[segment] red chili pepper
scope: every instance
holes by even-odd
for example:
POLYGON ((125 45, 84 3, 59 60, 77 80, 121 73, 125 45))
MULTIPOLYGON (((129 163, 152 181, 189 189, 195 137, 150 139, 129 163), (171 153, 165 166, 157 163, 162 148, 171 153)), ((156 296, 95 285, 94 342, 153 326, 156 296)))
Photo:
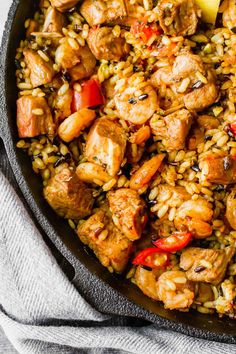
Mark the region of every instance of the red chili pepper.
POLYGON ((140 252, 134 259, 132 263, 132 264, 137 265, 141 265, 149 267, 155 269, 159 269, 164 267, 168 265, 169 263, 169 254, 159 249, 152 247, 153 248, 148 248, 140 252), (159 255, 159 257, 156 256, 159 255))
POLYGON ((99 83, 94 79, 89 79, 91 80, 86 81, 81 84, 81 92, 74 90, 73 95, 71 107, 72 113, 76 112, 81 109, 84 108, 94 107, 99 105, 104 104, 104 97, 103 97, 99 83))
POLYGON ((159 240, 153 242, 154 245, 159 249, 163 251, 170 252, 174 252, 182 249, 187 246, 187 244, 191 241, 192 237, 192 234, 189 232, 177 232, 166 238, 158 239, 159 240))
POLYGON ((236 122, 234 122, 230 124, 230 129, 235 136, 236 136, 236 122))
POLYGON ((131 32, 135 37, 140 39, 146 44, 152 36, 153 35, 160 36, 158 35, 162 34, 162 29, 155 23, 150 24, 148 23, 144 20, 145 21, 136 21, 131 27, 131 32))

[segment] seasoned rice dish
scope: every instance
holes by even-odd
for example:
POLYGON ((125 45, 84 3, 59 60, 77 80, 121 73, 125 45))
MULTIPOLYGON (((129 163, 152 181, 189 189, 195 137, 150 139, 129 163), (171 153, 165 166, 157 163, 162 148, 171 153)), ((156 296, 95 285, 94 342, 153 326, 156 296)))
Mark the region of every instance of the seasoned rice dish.
POLYGON ((40 0, 33 18, 25 21, 25 38, 20 43, 16 53, 16 76, 18 93, 16 122, 19 136, 17 147, 24 150, 31 158, 33 171, 42 177, 42 192, 45 200, 60 217, 65 218, 79 239, 92 250, 100 262, 110 272, 121 273, 153 301, 161 301, 166 309, 187 311, 191 308, 205 314, 217 314, 236 318, 236 109, 236 3, 232 0, 217 1, 208 5, 201 0, 40 0))

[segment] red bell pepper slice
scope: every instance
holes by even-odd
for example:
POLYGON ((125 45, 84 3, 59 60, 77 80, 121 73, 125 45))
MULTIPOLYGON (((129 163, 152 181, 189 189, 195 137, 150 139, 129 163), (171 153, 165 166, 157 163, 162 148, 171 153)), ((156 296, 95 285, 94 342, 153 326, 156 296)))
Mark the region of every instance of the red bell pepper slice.
POLYGON ((155 269, 159 269, 163 268, 169 264, 169 254, 159 249, 152 247, 153 248, 149 248, 145 249, 138 254, 134 259, 132 263, 132 264, 146 266, 155 269))
POLYGON ((81 109, 84 108, 89 108, 98 106, 102 104, 104 104, 105 101, 99 84, 95 79, 91 79, 86 81, 81 84, 81 92, 74 90, 73 95, 72 101, 71 108, 72 113, 76 112, 81 109))
POLYGON ((163 251, 170 252, 174 252, 182 249, 188 245, 192 238, 192 234, 189 232, 178 232, 174 233, 170 236, 166 238, 162 238, 155 241, 153 243, 157 248, 163 251))
POLYGON ((140 39, 146 44, 152 36, 153 35, 160 36, 163 32, 161 28, 155 23, 150 24, 145 21, 136 21, 131 27, 131 32, 136 38, 140 39))
POLYGON ((236 135, 236 122, 234 122, 230 124, 230 129, 234 135, 235 137, 236 135))

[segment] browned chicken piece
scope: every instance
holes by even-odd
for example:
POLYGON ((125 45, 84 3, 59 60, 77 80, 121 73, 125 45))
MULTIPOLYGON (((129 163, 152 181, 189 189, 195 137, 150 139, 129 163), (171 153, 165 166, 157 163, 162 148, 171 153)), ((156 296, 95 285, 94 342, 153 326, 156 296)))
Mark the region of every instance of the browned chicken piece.
POLYGON ((86 20, 91 27, 105 23, 110 23, 115 21, 113 20, 121 19, 127 15, 126 8, 123 0, 84 0, 80 8, 80 11, 82 15, 86 20))
POLYGON ((206 249, 194 247, 189 247, 191 248, 184 249, 181 255, 180 260, 180 267, 186 271, 186 275, 189 280, 193 281, 210 283, 216 285, 220 283, 223 279, 225 275, 228 264, 233 256, 235 252, 235 248, 231 247, 228 247, 224 249, 206 249))
POLYGON ((57 8, 58 11, 63 12, 64 12, 73 8, 79 1, 80 0, 50 0, 52 6, 56 8, 57 8))
POLYGON ((202 115, 197 118, 197 122, 200 128, 203 128, 205 130, 209 130, 218 128, 218 127, 220 123, 218 119, 212 116, 206 115, 202 115))
POLYGON ((187 192, 185 188, 180 186, 171 186, 167 184, 162 184, 158 186, 158 196, 157 198, 159 203, 163 202, 167 204, 171 207, 175 207, 180 206, 183 202, 188 200, 191 199, 191 195, 187 192))
POLYGON ((44 196, 47 201, 57 214, 65 218, 74 219, 80 219, 85 217, 91 214, 94 200, 92 193, 92 189, 87 188, 86 184, 80 181, 74 170, 67 165, 68 164, 64 164, 59 166, 55 172, 55 175, 51 177, 46 187, 44 187, 44 196))
POLYGON ((228 28, 231 29, 234 27, 235 27, 236 19, 236 4, 235 0, 228 0, 227 5, 227 7, 223 13, 223 26, 228 28))
POLYGON ((141 289, 143 293, 154 300, 158 301, 160 300, 157 293, 157 282, 158 278, 162 271, 158 270, 147 270, 145 269, 140 266, 139 265, 136 269, 134 277, 135 284, 141 289))
POLYGON ((194 298, 194 289, 193 285, 187 278, 185 272, 181 271, 166 271, 158 278, 157 285, 157 295, 160 301, 163 301, 165 309, 179 309, 186 310, 190 307, 193 302, 194 298))
POLYGON ((213 183, 224 184, 231 184, 236 183, 236 161, 231 155, 220 156, 216 154, 212 153, 205 157, 200 161, 199 166, 202 172, 201 175, 203 180, 206 180, 213 183))
POLYGON ((116 37, 113 33, 113 29, 110 27, 102 27, 98 28, 94 28, 90 29, 89 34, 87 41, 90 48, 96 59, 101 60, 111 60, 118 61, 122 58, 129 53, 130 46, 126 42, 124 38, 120 37, 116 37))
POLYGON ((168 67, 161 68, 156 71, 151 77, 150 82, 153 87, 158 88, 163 84, 167 85, 168 86, 172 85, 174 81, 173 80, 172 69, 169 65, 168 67))
POLYGON ((62 33, 62 29, 64 26, 66 22, 64 15, 59 12, 54 8, 53 7, 49 7, 47 10, 45 17, 45 19, 42 31, 45 32, 51 32, 62 33))
POLYGON ((50 83, 52 80, 55 74, 51 61, 46 62, 38 53, 30 49, 25 49, 23 53, 24 53, 24 56, 27 67, 30 69, 30 78, 33 88, 50 83))
POLYGON ((120 169, 121 164, 123 160, 125 151, 127 138, 124 130, 121 125, 111 120, 106 117, 102 117, 97 120, 90 130, 87 139, 86 145, 85 156, 87 157, 88 161, 93 162, 105 167, 110 176, 115 176, 120 169))
POLYGON ((204 65, 201 59, 198 55, 193 54, 189 52, 179 54, 176 58, 173 65, 172 75, 173 79, 177 81, 187 77, 191 78, 192 76, 195 77, 196 73, 197 72, 201 72, 199 73, 205 74, 205 70, 204 65))
POLYGON ((90 77, 94 72, 94 71, 96 64, 96 59, 88 47, 89 46, 85 46, 80 48, 80 63, 73 67, 74 68, 69 69, 69 73, 73 81, 81 80, 90 77))
POLYGON ((164 117, 163 119, 165 123, 165 127, 157 127, 155 123, 155 118, 150 120, 150 124, 153 134, 163 139, 163 143, 168 150, 179 150, 185 148, 185 141, 190 129, 192 122, 192 117, 190 113, 186 109, 182 109, 164 117))
POLYGON ((219 91, 215 83, 213 82, 208 82, 208 83, 197 89, 195 89, 191 92, 185 95, 184 94, 183 100, 186 108, 191 111, 200 111, 206 108, 215 103, 218 99, 219 95, 219 91))
POLYGON ((82 242, 90 247, 94 252, 103 266, 107 267, 109 271, 113 271, 120 273, 124 270, 129 259, 129 257, 132 251, 132 242, 120 232, 120 230, 116 227, 112 221, 111 215, 108 211, 101 207, 99 210, 81 225, 78 228, 77 232, 79 237, 82 242))
POLYGON ((27 96, 23 96, 17 100, 17 119, 18 133, 20 138, 31 138, 43 134, 53 135, 55 131, 55 126, 50 109, 45 98, 41 97, 36 97, 28 95, 27 96))
POLYGON ((32 18, 29 22, 29 24, 27 28, 26 35, 27 38, 29 38, 33 32, 34 32, 38 31, 39 27, 39 23, 35 20, 32 20, 32 18))
POLYGON ((128 238, 133 241, 140 238, 143 230, 147 221, 147 215, 145 211, 145 204, 137 192, 128 188, 120 188, 115 191, 109 192, 108 197, 109 204, 112 214, 112 218, 114 223, 121 231, 128 238))
POLYGON ((160 0, 157 5, 159 21, 160 25, 163 29, 164 33, 173 36, 178 36, 193 35, 196 31, 197 26, 198 22, 198 18, 201 16, 201 12, 196 4, 194 0, 160 0))
POLYGON ((114 97, 114 99, 118 113, 119 117, 128 121, 134 124, 144 124, 154 113, 159 107, 159 100, 155 91, 152 86, 148 85, 142 89, 142 94, 138 97, 134 97, 134 95, 130 93, 129 87, 121 93, 117 93, 114 97))
POLYGON ((71 111, 71 106, 72 98, 73 94, 72 89, 68 89, 64 94, 60 95, 57 94, 55 98, 55 105, 54 107, 57 119, 60 121, 70 116, 72 112, 71 111))
POLYGON ((73 67, 77 64, 80 63, 81 58, 80 57, 80 52, 81 48, 78 43, 78 45, 77 49, 71 46, 68 40, 66 40, 61 44, 59 45, 55 53, 55 62, 64 69, 69 69, 73 67))
POLYGON ((227 198, 226 205, 226 217, 231 227, 235 230, 236 230, 236 189, 233 189, 227 198))

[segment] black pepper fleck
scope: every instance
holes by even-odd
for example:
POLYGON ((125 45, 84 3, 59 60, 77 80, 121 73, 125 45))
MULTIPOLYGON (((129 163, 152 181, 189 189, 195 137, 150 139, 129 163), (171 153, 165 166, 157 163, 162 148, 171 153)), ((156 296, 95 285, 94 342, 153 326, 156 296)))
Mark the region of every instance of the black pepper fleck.
POLYGON ((133 97, 132 97, 127 101, 131 104, 136 104, 137 102, 137 100, 133 97))
POLYGON ((194 271, 194 272, 198 273, 203 271, 207 268, 203 266, 199 266, 195 268, 194 271))

